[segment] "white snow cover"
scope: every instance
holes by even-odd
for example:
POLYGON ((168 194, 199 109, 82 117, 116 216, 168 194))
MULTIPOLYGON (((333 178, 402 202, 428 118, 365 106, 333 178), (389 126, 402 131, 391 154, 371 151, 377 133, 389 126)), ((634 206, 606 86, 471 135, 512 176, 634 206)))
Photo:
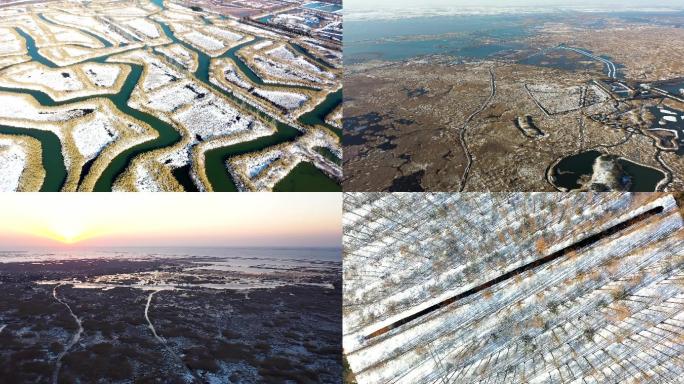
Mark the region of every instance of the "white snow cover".
POLYGON ((18 188, 20 178, 26 163, 26 154, 20 145, 10 139, 4 139, 0 138, 0 192, 15 192, 18 188))
POLYGON ((154 39, 160 37, 159 32, 155 24, 144 18, 135 18, 137 19, 130 20, 126 22, 127 25, 142 33, 148 37, 154 39))
POLYGON ((36 67, 28 70, 16 73, 12 75, 12 80, 23 83, 28 83, 45 86, 56 91, 73 91, 82 90, 84 87, 83 83, 77 78, 75 73, 72 69, 62 68, 57 70, 53 70, 45 68, 36 67))
POLYGON ((192 44, 202 49, 209 51, 214 51, 222 49, 225 47, 222 41, 203 34, 197 31, 194 31, 182 36, 192 44))
POLYGON ((193 104, 190 108, 176 114, 175 119, 185 126, 192 134, 193 136, 198 135, 203 139, 233 134, 233 133, 250 130, 253 120, 251 117, 242 114, 228 105, 219 98, 212 96, 206 96, 203 102, 193 104))
POLYGON ((48 19, 63 23, 67 25, 87 30, 93 32, 95 32, 99 35, 109 40, 119 43, 128 43, 128 40, 108 27, 103 23, 90 16, 85 16, 62 13, 51 13, 46 16, 48 19))
POLYGON ((12 54, 16 54, 21 52, 22 48, 22 44, 20 40, 6 28, 0 28, 0 55, 12 54))
POLYGON ((255 89, 254 93, 262 97, 263 97, 277 105, 282 107, 288 110, 292 110, 297 108, 301 106, 308 98, 307 96, 300 94, 291 92, 277 91, 271 91, 260 89, 255 89))
POLYGON ((292 64, 313 72, 318 73, 324 72, 317 66, 311 63, 301 56, 296 55, 284 46, 277 47, 266 52, 267 54, 285 61, 292 64))
POLYGON ((204 29, 209 33, 217 37, 225 39, 231 41, 238 41, 243 39, 244 35, 236 33, 227 29, 214 26, 209 26, 204 29))
POLYGON ((80 123, 74 127, 72 134, 76 147, 86 160, 90 160, 100 153, 104 147, 117 139, 119 135, 115 128, 111 117, 97 110, 94 118, 80 123))
MULTIPOLYGON (((681 297, 682 289, 661 283, 664 276, 635 280, 653 288, 650 295, 643 290, 628 292, 639 300, 611 298, 610 290, 639 275, 640 271, 665 263, 674 256, 671 249, 682 249, 682 218, 676 211, 676 204, 670 196, 634 208, 631 195, 592 194, 562 197, 554 201, 546 194, 512 194, 471 198, 444 194, 418 198, 409 196, 373 197, 357 194, 345 197, 345 275, 350 283, 344 286, 345 307, 354 308, 344 316, 344 347, 359 382, 431 383, 450 377, 462 377, 462 382, 536 382, 545 382, 562 366, 582 358, 612 360, 595 352, 613 343, 615 330, 640 333, 644 326, 654 327, 661 322, 655 313, 643 306, 658 308, 671 297, 681 297), (539 258, 656 206, 663 206, 666 213, 646 225, 581 250, 571 258, 558 260, 517 280, 504 281, 484 295, 465 300, 406 326, 395 329, 376 339, 363 339, 368 333, 518 266, 522 262, 539 258), (632 310, 638 301, 638 309, 630 311, 628 320, 613 320, 600 305, 600 301, 626 303, 632 310), (537 239, 552 237, 554 246, 540 252, 537 239), (588 324, 602 336, 593 338, 584 333, 588 324), (531 327, 529 321, 538 317, 546 321, 531 327), (595 271, 598 277, 581 278, 595 271), (440 366, 441 361, 449 361, 450 367, 440 366), (532 343, 540 348, 524 348, 532 343)), ((567 371, 565 379, 555 378, 553 382, 569 382, 588 374, 592 366, 575 366, 576 372, 567 371)), ((625 368, 617 366, 617 373, 626 374, 625 368)), ((621 333, 622 338, 638 337, 621 333)), ((643 350, 643 344, 633 351, 643 350)))
POLYGON ((157 91, 148 94, 148 101, 145 105, 149 108, 160 111, 169 112, 173 111, 182 105, 189 103, 196 98, 196 94, 189 87, 193 88, 197 92, 207 93, 207 90, 192 83, 192 81, 185 81, 162 88, 157 91))
MULTIPOLYGON (((254 56, 254 63, 257 68, 271 76, 289 80, 300 81, 307 80, 314 83, 321 83, 325 82, 324 80, 307 72, 298 69, 298 68, 270 60, 260 56, 254 56)), ((265 78, 264 81, 268 81, 265 78)))
POLYGON ((120 68, 116 65, 111 65, 89 62, 84 64, 82 68, 84 72, 95 85, 102 87, 112 87, 116 81, 121 72, 120 68))
POLYGON ((148 65, 147 70, 147 74, 144 79, 143 84, 143 88, 146 92, 160 87, 171 82, 175 79, 182 78, 181 74, 171 67, 163 62, 158 58, 145 51, 135 51, 127 53, 123 56, 127 59, 135 59, 145 61, 148 65))
POLYGON ((163 191, 161 187, 152 176, 144 165, 138 165, 135 170, 136 181, 135 185, 138 191, 143 192, 159 192, 163 191))

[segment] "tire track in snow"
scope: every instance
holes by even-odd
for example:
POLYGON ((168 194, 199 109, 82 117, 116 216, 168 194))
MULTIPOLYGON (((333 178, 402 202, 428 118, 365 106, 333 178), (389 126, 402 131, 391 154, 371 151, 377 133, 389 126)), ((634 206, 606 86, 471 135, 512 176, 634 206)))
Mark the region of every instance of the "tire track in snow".
POLYGON ((57 288, 64 284, 60 283, 53 288, 53 297, 67 308, 70 314, 74 319, 77 324, 78 328, 77 332, 73 335, 69 341, 65 346, 63 351, 58 355, 53 372, 52 377, 52 383, 57 384, 58 382, 59 371, 61 370, 62 363, 62 359, 74 345, 78 342, 83 331, 83 328, 80 320, 73 312, 69 304, 64 301, 57 296, 57 288))

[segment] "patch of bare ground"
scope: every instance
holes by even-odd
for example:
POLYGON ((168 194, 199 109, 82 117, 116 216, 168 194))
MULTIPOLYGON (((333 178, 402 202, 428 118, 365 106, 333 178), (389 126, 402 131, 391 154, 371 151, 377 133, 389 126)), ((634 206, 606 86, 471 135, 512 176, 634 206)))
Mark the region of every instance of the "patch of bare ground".
POLYGON ((460 176, 464 170, 466 159, 459 141, 458 132, 466 118, 481 106, 490 94, 490 75, 487 67, 473 66, 446 66, 415 63, 376 68, 362 73, 351 73, 346 77, 344 111, 345 136, 344 141, 345 149, 344 160, 345 174, 344 189, 351 190, 451 190, 458 188, 460 176))

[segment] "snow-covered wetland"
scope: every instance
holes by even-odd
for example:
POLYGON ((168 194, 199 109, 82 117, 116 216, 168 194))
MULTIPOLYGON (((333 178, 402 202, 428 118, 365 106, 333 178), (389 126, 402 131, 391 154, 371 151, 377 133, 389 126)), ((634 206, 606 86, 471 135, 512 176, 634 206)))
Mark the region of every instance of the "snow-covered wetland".
POLYGON ((684 272, 684 225, 681 200, 671 194, 618 194, 614 193, 550 194, 501 193, 497 194, 366 194, 346 194, 344 204, 344 245, 343 344, 345 356, 358 383, 391 382, 395 383, 472 382, 512 383, 621 382, 679 382, 681 374, 679 362, 684 346, 684 288, 681 283, 684 272))
MULTIPOLYGON (((217 191, 238 190, 238 182, 226 163, 232 157, 274 149, 284 143, 303 141, 306 136, 328 132, 336 135, 333 152, 341 153, 340 129, 322 118, 341 103, 341 97, 330 97, 341 89, 341 68, 327 61, 324 54, 312 48, 312 44, 341 53, 341 44, 323 37, 302 36, 282 26, 264 24, 254 19, 219 14, 204 6, 172 1, 127 0, 115 2, 77 0, 7 4, 0 9, 0 98, 13 98, 12 113, 0 113, 0 134, 29 136, 38 142, 43 170, 26 170, 30 162, 23 161, 16 148, 6 153, 0 163, 0 174, 6 175, 8 189, 67 191, 155 190, 164 191, 217 191), (70 111, 69 105, 107 106, 82 121, 55 118, 55 111, 70 111), (265 62, 261 66, 254 64, 254 57, 265 62), (21 189, 16 178, 22 174, 21 189)), ((333 172, 313 162, 313 179, 297 172, 288 175, 287 191, 317 188, 314 179, 340 187, 341 165, 333 172)), ((249 4, 271 12, 291 9, 304 1, 287 2, 259 0, 249 4)))
POLYGON ((0 286, 4 292, 0 299, 0 377, 15 382, 94 382, 123 383, 153 381, 184 383, 287 382, 308 383, 333 382, 341 376, 340 336, 341 324, 341 266, 339 249, 197 248, 100 249, 27 250, 0 252, 0 286))

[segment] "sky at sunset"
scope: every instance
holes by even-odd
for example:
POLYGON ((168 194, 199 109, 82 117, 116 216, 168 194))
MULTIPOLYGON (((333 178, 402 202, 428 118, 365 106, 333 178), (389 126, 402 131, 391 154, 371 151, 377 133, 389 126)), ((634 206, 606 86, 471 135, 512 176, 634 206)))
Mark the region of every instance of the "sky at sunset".
POLYGON ((219 193, 214 194, 146 193, 71 194, 57 193, 50 194, 10 193, 0 195, 0 249, 10 249, 14 247, 66 247, 89 246, 117 247, 136 246, 195 246, 212 247, 221 246, 250 247, 254 246, 319 247, 341 247, 341 193, 253 193, 241 194, 219 193))

